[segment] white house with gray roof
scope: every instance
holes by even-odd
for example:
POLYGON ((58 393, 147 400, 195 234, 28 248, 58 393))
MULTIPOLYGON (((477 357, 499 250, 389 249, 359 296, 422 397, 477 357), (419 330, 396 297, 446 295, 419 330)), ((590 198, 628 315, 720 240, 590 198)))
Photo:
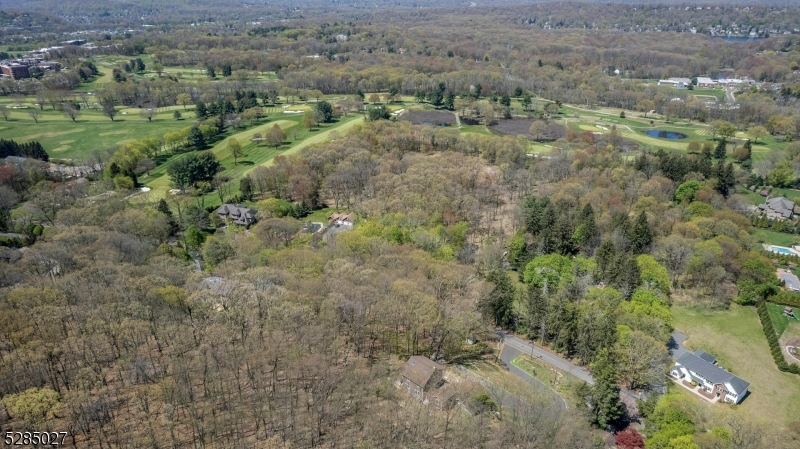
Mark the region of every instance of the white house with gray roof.
POLYGON ((678 358, 670 372, 671 377, 690 382, 695 381, 697 385, 715 398, 729 403, 738 404, 746 395, 750 384, 722 368, 716 365, 716 358, 712 355, 700 350, 693 353, 687 352, 678 358))

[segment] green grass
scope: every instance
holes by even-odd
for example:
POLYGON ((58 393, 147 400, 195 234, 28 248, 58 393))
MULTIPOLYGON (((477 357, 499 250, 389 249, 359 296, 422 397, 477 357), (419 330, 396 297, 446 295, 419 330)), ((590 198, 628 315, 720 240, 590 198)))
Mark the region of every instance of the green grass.
POLYGON ((783 314, 784 306, 770 303, 767 303, 768 312, 771 319, 776 332, 779 338, 785 332, 789 325, 789 319, 783 314))
POLYGON ((546 385, 553 387, 557 385, 563 374, 552 368, 527 355, 519 355, 510 362, 515 366, 521 369, 533 377, 539 380, 546 385))
POLYGON ((770 197, 783 196, 796 202, 800 202, 800 190, 780 188, 772 188, 770 193, 770 197))
POLYGON ((509 371, 495 364, 484 361, 467 364, 469 370, 490 381, 494 384, 506 390, 512 394, 526 401, 531 404, 543 406, 549 405, 551 399, 547 393, 533 388, 509 371))
MULTIPOLYGON (((337 132, 343 132, 364 120, 362 115, 353 115, 340 119, 337 123, 323 125, 323 127, 315 130, 307 130, 300 125, 301 116, 285 114, 281 115, 274 114, 270 117, 275 119, 246 130, 230 135, 217 142, 210 148, 222 165, 224 169, 221 174, 230 178, 233 183, 230 194, 238 194, 238 181, 257 166, 270 166, 275 156, 294 154, 311 145, 327 141, 337 132), (287 135, 287 141, 293 141, 292 145, 283 145, 277 148, 264 145, 258 145, 250 140, 257 131, 263 135, 275 124, 279 125, 287 135), (227 146, 229 138, 235 138, 242 144, 245 155, 237 160, 236 166, 227 146), (297 130, 297 137, 294 141, 293 132, 297 130)), ((170 181, 166 171, 169 164, 184 155, 176 155, 150 172, 149 176, 140 177, 140 181, 151 189, 151 196, 155 198, 164 197, 170 188, 170 181)), ((218 205, 220 201, 216 191, 205 195, 205 206, 218 205)))
POLYGON ((702 349, 717 356, 720 365, 751 383, 750 394, 738 407, 742 412, 754 417, 770 417, 777 427, 784 427, 800 417, 800 376, 779 372, 773 359, 759 320, 754 309, 733 304, 729 310, 717 311, 706 310, 683 304, 676 304, 672 309, 676 329, 688 335, 689 338, 684 345, 693 350, 702 349))
MULTIPOLYGON (((61 111, 53 110, 49 104, 45 106, 37 123, 28 115, 28 108, 34 108, 35 98, 29 97, 26 102, 27 109, 13 109, 8 121, 0 121, 0 134, 3 138, 16 140, 22 142, 33 140, 39 141, 52 158, 83 160, 94 151, 120 145, 124 143, 150 137, 160 137, 169 132, 173 132, 192 125, 194 114, 190 107, 186 112, 182 107, 177 108, 188 119, 178 120, 173 119, 173 108, 159 108, 151 123, 139 116, 139 109, 129 108, 121 108, 114 121, 91 108, 83 110, 75 122, 64 116, 61 111)), ((0 104, 10 105, 10 99, 2 98, 0 104)))
POLYGON ((735 193, 745 196, 749 200, 751 204, 756 205, 763 204, 766 199, 756 192, 754 192, 744 188, 739 188, 735 193))
MULTIPOLYGON (((327 217, 337 211, 333 208, 329 207, 328 208, 324 208, 313 211, 312 213, 303 219, 303 221, 320 222, 326 225, 327 221, 327 217)), ((345 212, 347 209, 340 207, 339 212, 345 212)))
POLYGON ((761 229, 755 228, 752 232, 753 238, 760 243, 767 243, 772 245, 789 247, 795 244, 800 244, 800 236, 793 235, 769 230, 767 229, 761 229))
POLYGON ((696 88, 687 92, 691 95, 700 96, 712 96, 720 100, 725 100, 726 95, 724 90, 718 89, 700 89, 696 88))

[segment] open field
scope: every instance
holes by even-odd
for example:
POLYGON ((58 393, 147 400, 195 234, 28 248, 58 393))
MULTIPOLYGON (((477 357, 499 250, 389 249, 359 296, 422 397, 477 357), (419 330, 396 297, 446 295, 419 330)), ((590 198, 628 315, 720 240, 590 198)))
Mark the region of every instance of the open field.
POLYGON ((753 228, 752 234, 755 241, 761 243, 767 243, 779 246, 791 246, 794 244, 800 244, 800 236, 765 229, 753 228))
POLYGON ((702 349, 717 356, 720 365, 751 383, 748 395, 738 408, 752 417, 773 417, 775 425, 785 428, 789 423, 800 420, 800 376, 778 371, 771 354, 759 320, 754 309, 733 304, 728 311, 698 309, 691 305, 675 304, 672 309, 676 329, 688 335, 689 339, 685 342, 685 346, 693 350, 702 349))
MULTIPOLYGON (((149 137, 160 137, 169 132, 173 132, 193 125, 194 112, 191 107, 163 108, 158 109, 151 122, 139 115, 140 109, 122 107, 113 122, 99 111, 92 108, 81 110, 80 116, 73 122, 60 111, 54 109, 48 104, 39 113, 38 123, 29 115, 28 111, 37 108, 34 97, 27 97, 23 108, 11 109, 9 120, 0 122, 0 137, 20 141, 38 140, 53 158, 82 160, 94 151, 149 137), (177 121, 173 116, 174 110, 179 110, 185 118, 177 121)), ((12 106, 10 98, 1 97, 0 105, 12 106)))

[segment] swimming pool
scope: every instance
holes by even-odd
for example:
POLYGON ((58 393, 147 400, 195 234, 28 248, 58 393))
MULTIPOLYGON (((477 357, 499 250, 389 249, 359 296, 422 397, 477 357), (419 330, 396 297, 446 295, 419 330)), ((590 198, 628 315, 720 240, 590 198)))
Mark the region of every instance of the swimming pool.
POLYGON ((771 251, 777 253, 791 255, 796 255, 796 252, 788 248, 784 247, 775 246, 771 246, 771 251))

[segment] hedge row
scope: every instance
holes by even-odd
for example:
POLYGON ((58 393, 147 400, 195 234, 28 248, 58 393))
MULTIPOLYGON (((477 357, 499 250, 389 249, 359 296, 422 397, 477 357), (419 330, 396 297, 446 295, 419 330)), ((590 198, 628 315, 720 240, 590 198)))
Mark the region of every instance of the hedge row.
MULTIPOLYGON (((765 300, 759 300, 757 306, 758 314, 773 357, 780 371, 788 372, 800 375, 800 367, 796 364, 788 364, 785 359, 773 324, 768 312, 765 300)), ((774 295, 770 300, 776 297, 774 295)))
POLYGON ((783 291, 779 293, 768 298, 768 301, 772 303, 798 308, 800 308, 800 293, 791 292, 787 291, 783 291))

